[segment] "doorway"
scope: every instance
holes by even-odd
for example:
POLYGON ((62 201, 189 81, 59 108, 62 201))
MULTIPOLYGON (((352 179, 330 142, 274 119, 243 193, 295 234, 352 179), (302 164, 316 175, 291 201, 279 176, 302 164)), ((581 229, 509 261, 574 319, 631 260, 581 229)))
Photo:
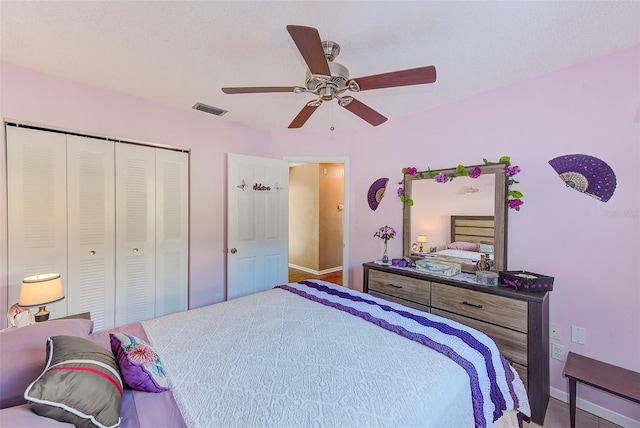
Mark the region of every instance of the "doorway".
POLYGON ((349 166, 347 157, 292 157, 284 159, 289 163, 289 281, 293 282, 305 279, 321 279, 348 287, 348 170, 349 166))

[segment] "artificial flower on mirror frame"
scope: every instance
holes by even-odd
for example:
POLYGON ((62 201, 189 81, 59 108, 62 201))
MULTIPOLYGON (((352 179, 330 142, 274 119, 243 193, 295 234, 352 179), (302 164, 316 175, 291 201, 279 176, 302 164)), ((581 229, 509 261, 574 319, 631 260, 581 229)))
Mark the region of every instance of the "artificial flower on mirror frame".
MULTIPOLYGON (((453 173, 445 174, 440 172, 436 173, 429 168, 424 172, 418 172, 416 167, 407 167, 402 169, 403 175, 417 176, 419 178, 431 178, 440 183, 446 183, 452 181, 457 177, 466 176, 475 179, 481 176, 482 170, 478 165, 472 168, 459 164, 453 173)), ((512 185, 520 183, 512 177, 522 171, 518 165, 511 166, 511 158, 508 156, 503 156, 496 163, 490 162, 486 159, 483 159, 484 165, 493 165, 497 163, 503 163, 505 164, 504 172, 507 179, 508 192, 507 193, 507 204, 509 208, 519 211, 524 202, 522 201, 523 195, 521 191, 511 188, 512 185)), ((413 200, 406 197, 404 192, 403 181, 399 181, 400 186, 396 192, 401 202, 408 206, 413 206, 413 200)))

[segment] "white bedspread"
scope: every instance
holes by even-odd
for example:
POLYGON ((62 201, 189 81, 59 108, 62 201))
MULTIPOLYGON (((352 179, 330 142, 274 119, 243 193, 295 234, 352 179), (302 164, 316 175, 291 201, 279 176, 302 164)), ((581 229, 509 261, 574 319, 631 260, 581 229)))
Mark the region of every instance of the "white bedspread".
POLYGON ((442 354, 352 315, 312 301, 282 289, 274 289, 234 300, 149 321, 143 323, 149 339, 163 361, 174 396, 189 427, 375 427, 382 426, 405 427, 474 427, 469 379, 464 369, 442 354))

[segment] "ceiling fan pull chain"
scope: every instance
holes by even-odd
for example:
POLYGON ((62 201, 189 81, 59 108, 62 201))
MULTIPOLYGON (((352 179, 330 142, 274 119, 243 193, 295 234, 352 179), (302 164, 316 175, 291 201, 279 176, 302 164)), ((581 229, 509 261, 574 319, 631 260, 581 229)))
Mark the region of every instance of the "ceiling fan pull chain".
POLYGON ((330 131, 334 131, 335 130, 334 123, 334 103, 331 103, 331 122, 330 131))

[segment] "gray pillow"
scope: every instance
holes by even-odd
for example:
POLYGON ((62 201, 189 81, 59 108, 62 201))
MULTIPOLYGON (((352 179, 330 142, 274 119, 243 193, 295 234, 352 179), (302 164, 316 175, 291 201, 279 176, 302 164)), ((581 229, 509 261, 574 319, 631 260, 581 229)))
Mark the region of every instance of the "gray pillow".
POLYGON ((47 363, 43 372, 26 390, 24 396, 30 403, 33 411, 40 415, 64 422, 68 422, 80 427, 116 427, 120 421, 120 412, 123 390, 123 384, 115 356, 108 350, 86 339, 72 336, 53 336, 47 340, 47 363))

